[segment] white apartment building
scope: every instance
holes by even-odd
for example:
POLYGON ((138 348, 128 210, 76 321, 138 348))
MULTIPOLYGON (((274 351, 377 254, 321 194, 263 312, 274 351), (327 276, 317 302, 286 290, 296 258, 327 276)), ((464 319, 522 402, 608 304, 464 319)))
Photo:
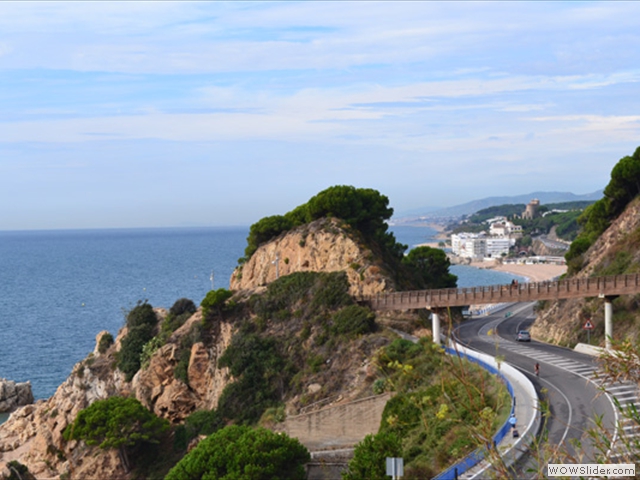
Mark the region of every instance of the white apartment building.
POLYGON ((486 246, 485 257, 500 258, 503 254, 508 255, 510 247, 515 245, 515 239, 506 237, 490 237, 486 239, 486 246))
POLYGON ((482 258, 485 256, 486 248, 486 238, 485 234, 463 233, 458 234, 453 234, 451 237, 452 251, 457 256, 469 258, 482 258))
POLYGON ((506 237, 492 236, 488 236, 484 233, 477 234, 473 233, 464 233, 454 234, 451 237, 452 252, 457 256, 475 259, 479 259, 487 257, 498 258, 504 254, 508 254, 510 247, 515 245, 515 239, 506 237))

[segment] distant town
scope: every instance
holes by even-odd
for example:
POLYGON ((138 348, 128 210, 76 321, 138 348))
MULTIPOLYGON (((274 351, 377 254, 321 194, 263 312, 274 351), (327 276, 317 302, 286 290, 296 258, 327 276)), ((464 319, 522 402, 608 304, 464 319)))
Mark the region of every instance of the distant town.
POLYGON ((548 209, 541 210, 539 199, 532 199, 520 214, 512 214, 510 219, 505 215, 499 215, 479 221, 477 217, 474 221, 463 220, 449 238, 451 250, 450 255, 453 262, 458 263, 498 260, 509 262, 543 263, 566 264, 563 254, 568 248, 570 242, 558 238, 555 233, 556 225, 550 225, 549 231, 543 231, 539 228, 529 228, 525 230, 524 224, 529 224, 537 218, 555 214, 562 214, 572 211, 571 209, 548 209), (533 249, 533 241, 534 237, 539 246, 533 249), (465 224, 471 227, 468 231, 464 231, 465 224), (514 223, 517 218, 520 222, 514 223))

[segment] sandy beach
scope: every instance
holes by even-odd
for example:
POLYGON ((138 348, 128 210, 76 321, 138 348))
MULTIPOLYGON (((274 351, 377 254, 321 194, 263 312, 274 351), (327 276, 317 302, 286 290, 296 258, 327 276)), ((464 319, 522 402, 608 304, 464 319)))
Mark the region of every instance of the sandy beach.
POLYGON ((549 280, 565 273, 567 269, 566 265, 544 264, 497 264, 490 262, 473 262, 470 266, 481 268, 487 268, 528 278, 530 282, 535 282, 549 280))

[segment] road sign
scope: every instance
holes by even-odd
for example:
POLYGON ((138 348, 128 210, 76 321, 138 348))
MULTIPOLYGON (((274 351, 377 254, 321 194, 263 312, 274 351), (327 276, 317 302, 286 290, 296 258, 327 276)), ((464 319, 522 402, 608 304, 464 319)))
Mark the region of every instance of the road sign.
POLYGON ((403 468, 403 458, 393 457, 386 457, 386 475, 391 476, 393 480, 396 480, 404 475, 403 468))
POLYGON ((593 330, 594 328, 594 327, 590 320, 586 320, 585 324, 583 325, 583 329, 588 330, 593 330))

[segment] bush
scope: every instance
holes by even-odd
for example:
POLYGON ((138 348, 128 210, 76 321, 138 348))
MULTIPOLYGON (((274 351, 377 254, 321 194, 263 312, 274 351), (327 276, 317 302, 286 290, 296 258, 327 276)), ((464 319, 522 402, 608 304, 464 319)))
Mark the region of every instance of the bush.
POLYGON ((202 308, 203 320, 206 321, 214 315, 221 316, 226 307, 226 302, 233 294, 232 292, 223 288, 209 291, 201 303, 202 308))
POLYGON ((335 314, 333 318, 333 329, 335 333, 341 335, 354 336, 369 333, 375 331, 375 314, 368 308, 357 305, 351 305, 342 309, 335 314))
POLYGON ((224 480, 239 479, 263 479, 302 480, 306 477, 304 465, 310 458, 308 451, 297 439, 293 439, 284 434, 278 434, 263 428, 252 429, 248 427, 232 425, 219 430, 199 443, 197 447, 186 455, 166 476, 166 480, 190 480, 195 478, 224 480))
POLYGON ((152 326, 148 325, 141 325, 129 329, 127 335, 123 338, 120 351, 117 356, 118 368, 125 374, 125 378, 127 382, 131 381, 133 377, 141 367, 141 357, 144 347, 154 336, 154 331, 152 326))
POLYGON ((84 440, 87 445, 98 445, 101 449, 117 448, 127 471, 130 467, 129 457, 140 447, 144 444, 158 444, 161 438, 169 429, 168 421, 161 419, 141 405, 135 398, 111 397, 104 400, 97 400, 87 408, 79 412, 74 422, 67 427, 63 434, 65 440, 84 440))
POLYGON ((169 310, 169 314, 176 317, 184 314, 185 313, 193 314, 197 310, 196 306, 192 300, 185 298, 179 298, 173 305, 169 310))
POLYGON ((135 307, 129 311, 126 317, 126 324, 129 329, 141 326, 148 326, 155 327, 157 324, 157 317, 151 305, 146 302, 139 301, 135 307))
POLYGON ((401 442, 395 434, 391 433, 379 433, 375 435, 368 435, 356 446, 353 459, 349 463, 347 471, 342 473, 342 480, 388 480, 386 473, 386 457, 401 457, 402 453, 401 442))
POLYGON ((256 423, 267 408, 277 406, 280 402, 284 389, 294 372, 292 365, 279 353, 277 340, 272 337, 261 337, 254 333, 247 333, 242 330, 232 338, 231 343, 219 360, 219 366, 228 367, 235 381, 225 387, 219 401, 218 410, 225 419, 233 419, 241 423, 251 424, 256 423))
POLYGON ((99 353, 103 354, 114 344, 114 340, 113 336, 109 333, 107 333, 101 336, 99 343, 98 348, 99 353))

